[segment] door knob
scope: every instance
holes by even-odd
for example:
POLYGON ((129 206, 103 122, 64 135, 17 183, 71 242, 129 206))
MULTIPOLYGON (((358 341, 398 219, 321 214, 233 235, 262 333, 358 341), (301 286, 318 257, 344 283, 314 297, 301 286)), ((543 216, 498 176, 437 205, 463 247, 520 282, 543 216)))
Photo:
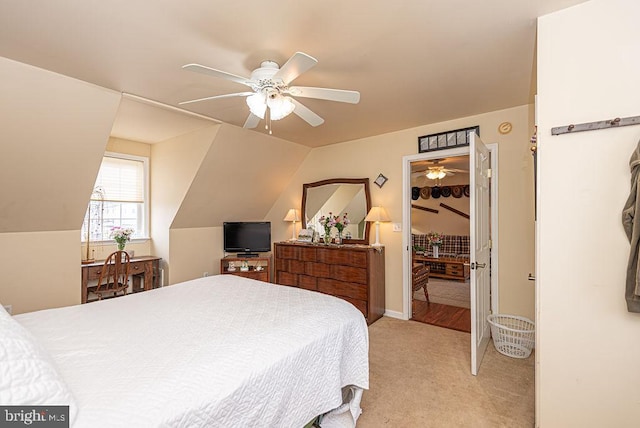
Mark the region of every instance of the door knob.
POLYGON ((486 267, 486 263, 477 263, 473 262, 472 264, 471 262, 471 269, 485 268, 486 267))

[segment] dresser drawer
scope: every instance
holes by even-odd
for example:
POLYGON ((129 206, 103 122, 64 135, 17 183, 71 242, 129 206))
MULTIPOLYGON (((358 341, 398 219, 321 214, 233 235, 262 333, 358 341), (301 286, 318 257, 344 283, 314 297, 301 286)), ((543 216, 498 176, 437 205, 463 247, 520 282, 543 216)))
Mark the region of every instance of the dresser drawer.
POLYGON ((299 259, 306 262, 313 262, 317 261, 316 248, 308 248, 304 247, 299 249, 299 259))
POLYGON ((305 273, 305 264, 303 261, 295 260, 289 260, 288 263, 288 268, 287 270, 292 273, 301 274, 305 273))
POLYGON ((363 300, 367 300, 368 295, 367 288, 365 285, 358 284, 323 278, 318 278, 317 281, 318 291, 342 297, 348 297, 363 300))
POLYGON ((317 260, 320 262, 335 265, 343 265, 364 268, 368 267, 367 253, 364 251, 340 251, 340 249, 318 248, 317 251, 317 260))
POLYGON ((312 263, 310 262, 305 265, 305 273, 311 276, 327 278, 331 277, 331 265, 323 263, 312 263))
POLYGON ((289 271, 289 259, 280 258, 276 258, 275 263, 275 267, 276 271, 289 271))
POLYGON ((360 268, 347 266, 333 265, 331 268, 331 278, 342 281, 346 282, 363 284, 367 284, 367 270, 360 268))
POLYGON ((277 246, 276 249, 276 259, 297 259, 298 257, 299 248, 298 248, 294 246, 277 246))
POLYGON ((101 272, 102 272, 103 268, 102 264, 101 266, 99 266, 91 267, 87 268, 87 276, 88 280, 98 280, 101 272))
POLYGON ((298 275, 297 279, 298 285, 301 289, 302 288, 315 291, 317 290, 317 280, 316 278, 312 276, 302 275, 298 275))
POLYGON ((281 271, 277 273, 276 283, 283 285, 296 286, 298 285, 297 280, 297 276, 298 275, 287 272, 281 271))
POLYGON ((446 264, 445 273, 448 275, 458 276, 462 277, 464 272, 463 267, 464 266, 460 265, 446 264))

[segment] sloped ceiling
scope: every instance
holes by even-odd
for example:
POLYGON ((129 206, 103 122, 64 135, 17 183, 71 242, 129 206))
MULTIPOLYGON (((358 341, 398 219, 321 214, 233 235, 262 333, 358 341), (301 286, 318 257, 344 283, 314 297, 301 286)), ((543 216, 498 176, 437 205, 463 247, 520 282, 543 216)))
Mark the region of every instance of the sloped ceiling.
MULTIPOLYGON (((318 58, 319 64, 295 80, 294 85, 360 90, 361 102, 355 105, 311 99, 300 100, 326 120, 323 125, 313 128, 293 114, 279 122, 275 135, 283 139, 315 147, 526 104, 532 102, 536 17, 583 2, 585 0, 415 0, 411 1, 349 0, 299 1, 281 0, 244 2, 199 0, 118 1, 90 0, 48 1, 0 1, 0 55, 108 88, 175 106, 186 100, 247 90, 241 84, 185 71, 181 66, 194 62, 246 77, 266 59, 282 64, 297 50, 318 58)), ((224 122, 242 126, 249 112, 244 99, 237 97, 188 105, 189 109, 224 122)), ((119 126, 118 137, 146 142, 147 137, 123 135, 125 126, 119 126)), ((254 131, 264 133, 263 126, 254 131)))
POLYGON ((0 131, 0 232, 23 232, 80 229, 92 189, 104 152, 121 97, 119 93, 0 57, 0 116, 2 120, 0 131))
POLYGON ((218 131, 209 150, 203 159, 195 177, 172 223, 171 228, 205 227, 220 226, 227 220, 240 221, 263 220, 309 151, 307 147, 230 125, 223 124, 218 131))
POLYGON ((111 133, 113 137, 151 144, 167 140, 179 135, 183 135, 188 133, 220 122, 197 115, 193 115, 179 109, 173 109, 169 106, 159 104, 138 98, 125 95, 122 99, 111 133))

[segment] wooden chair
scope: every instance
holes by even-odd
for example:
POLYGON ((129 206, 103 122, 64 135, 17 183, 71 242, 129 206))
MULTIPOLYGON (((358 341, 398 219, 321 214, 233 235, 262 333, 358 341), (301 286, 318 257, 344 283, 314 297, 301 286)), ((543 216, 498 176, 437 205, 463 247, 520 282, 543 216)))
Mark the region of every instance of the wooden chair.
POLYGON ((126 295, 129 284, 130 266, 130 258, 127 252, 123 251, 116 251, 109 255, 103 264, 103 268, 100 273, 97 285, 92 287, 88 287, 88 291, 90 291, 97 295, 97 300, 101 300, 104 298, 117 297, 119 293, 126 295))
POLYGON ((430 267, 427 265, 418 264, 412 268, 412 289, 414 292, 422 288, 424 291, 426 302, 430 302, 427 288, 429 279, 430 271, 430 267))

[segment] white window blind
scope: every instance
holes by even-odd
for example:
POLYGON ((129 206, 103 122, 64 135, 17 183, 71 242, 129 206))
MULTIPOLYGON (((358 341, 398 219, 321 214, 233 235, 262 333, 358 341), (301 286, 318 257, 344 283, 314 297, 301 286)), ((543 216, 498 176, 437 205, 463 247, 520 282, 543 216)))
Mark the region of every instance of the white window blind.
POLYGON ((95 188, 101 188, 104 196, 104 201, 113 202, 123 202, 144 203, 144 162, 127 159, 123 159, 104 156, 98 176, 95 183, 95 188))
POLYGON ((83 242, 89 237, 91 242, 110 241, 110 232, 113 227, 120 227, 131 228, 135 231, 131 237, 135 239, 148 237, 148 209, 147 192, 148 158, 114 153, 104 155, 90 200, 81 231, 81 238, 83 242))

